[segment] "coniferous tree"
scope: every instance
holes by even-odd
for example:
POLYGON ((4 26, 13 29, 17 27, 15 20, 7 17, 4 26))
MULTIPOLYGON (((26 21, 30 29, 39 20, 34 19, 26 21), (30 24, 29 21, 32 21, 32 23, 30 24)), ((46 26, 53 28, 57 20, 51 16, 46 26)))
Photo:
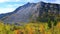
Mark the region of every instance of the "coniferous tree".
POLYGON ((55 18, 54 20, 54 24, 52 25, 56 26, 57 24, 57 19, 55 18))
POLYGON ((51 21, 49 17, 48 20, 48 27, 51 28, 52 26, 51 25, 51 21))

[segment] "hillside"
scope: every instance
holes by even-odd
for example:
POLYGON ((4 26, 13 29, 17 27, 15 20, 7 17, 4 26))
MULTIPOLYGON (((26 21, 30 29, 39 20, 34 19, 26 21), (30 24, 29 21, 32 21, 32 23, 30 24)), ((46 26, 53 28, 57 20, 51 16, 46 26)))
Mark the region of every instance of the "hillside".
POLYGON ((37 3, 28 3, 24 5, 19 7, 14 11, 10 13, 2 14, 0 16, 0 20, 4 22, 5 23, 17 23, 26 22, 30 22, 31 20, 34 21, 38 21, 47 22, 48 20, 48 18, 50 18, 52 22, 56 17, 59 22, 60 20, 60 4, 48 3, 43 2, 39 2, 37 3))

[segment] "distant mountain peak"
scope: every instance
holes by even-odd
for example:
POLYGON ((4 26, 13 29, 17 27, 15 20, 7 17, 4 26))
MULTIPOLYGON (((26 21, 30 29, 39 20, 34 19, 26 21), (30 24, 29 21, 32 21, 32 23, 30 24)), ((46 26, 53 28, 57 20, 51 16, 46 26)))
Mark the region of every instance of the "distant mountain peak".
POLYGON ((26 3, 29 4, 30 4, 30 2, 26 3))

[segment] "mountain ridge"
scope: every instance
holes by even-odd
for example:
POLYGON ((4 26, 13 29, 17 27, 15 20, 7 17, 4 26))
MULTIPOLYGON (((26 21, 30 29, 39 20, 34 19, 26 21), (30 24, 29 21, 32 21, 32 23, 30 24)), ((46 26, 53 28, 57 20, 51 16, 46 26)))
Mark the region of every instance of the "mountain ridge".
POLYGON ((15 11, 8 13, 4 14, 0 14, 0 20, 1 20, 6 23, 11 23, 15 22, 13 23, 25 22, 29 22, 29 21, 33 20, 36 21, 38 17, 43 21, 44 21, 48 20, 46 18, 51 15, 54 15, 53 19, 56 15, 57 18, 60 14, 60 7, 59 9, 60 5, 60 4, 47 3, 43 2, 39 2, 37 3, 28 3, 22 6, 18 7, 15 11), (43 20, 43 18, 44 18, 44 19, 43 20), (30 20, 30 19, 31 19, 31 20, 30 20))

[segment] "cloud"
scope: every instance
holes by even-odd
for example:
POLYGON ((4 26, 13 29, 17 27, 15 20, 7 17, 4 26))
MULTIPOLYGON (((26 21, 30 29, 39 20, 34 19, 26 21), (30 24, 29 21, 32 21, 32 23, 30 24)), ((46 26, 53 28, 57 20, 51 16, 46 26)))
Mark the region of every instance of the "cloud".
POLYGON ((0 3, 9 2, 38 2, 42 1, 47 2, 58 3, 60 2, 60 0, 0 0, 0 3))
POLYGON ((58 3, 60 2, 60 0, 0 0, 0 3, 9 2, 36 2, 43 1, 47 2, 58 3))
POLYGON ((0 8, 0 13, 6 13, 14 11, 15 9, 22 5, 23 4, 18 4, 10 5, 10 4, 2 8, 0 8))
POLYGON ((55 0, 55 4, 56 3, 60 4, 60 0, 55 0))
POLYGON ((60 4, 60 0, 40 0, 48 3, 55 3, 60 4))
POLYGON ((0 15, 2 13, 6 13, 11 12, 15 10, 15 8, 0 8, 0 15))
POLYGON ((24 4, 15 4, 11 5, 13 4, 9 4, 5 7, 14 8, 16 8, 23 5, 24 4))
POLYGON ((0 10, 0 14, 5 13, 12 12, 17 8, 22 5, 24 4, 12 4, 14 5, 9 4, 7 5, 6 6, 2 8, 1 6, 0 10))
POLYGON ((0 0, 0 3, 9 2, 17 2, 21 0, 0 0))
MULTIPOLYGON (((34 0, 24 0, 26 2, 34 2, 34 0)), ((22 0, 21 0, 21 1, 22 1, 22 0)))
POLYGON ((0 3, 8 1, 9 0, 0 0, 0 3))
POLYGON ((19 2, 21 0, 9 0, 6 2, 19 2))

